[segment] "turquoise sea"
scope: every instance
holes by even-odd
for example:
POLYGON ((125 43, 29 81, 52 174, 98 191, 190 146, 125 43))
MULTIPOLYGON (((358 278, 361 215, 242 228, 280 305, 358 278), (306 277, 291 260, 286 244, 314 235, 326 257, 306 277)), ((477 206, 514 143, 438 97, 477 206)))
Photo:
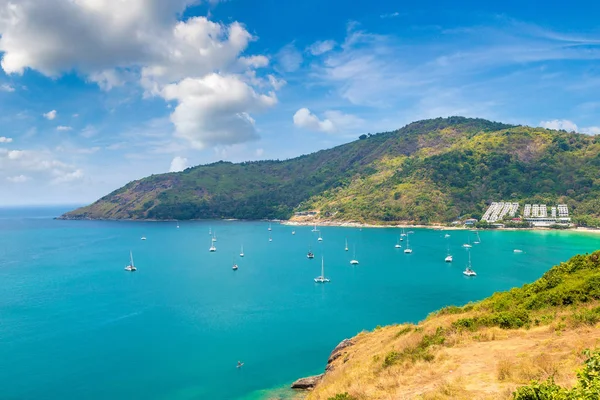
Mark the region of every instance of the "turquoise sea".
MULTIPOLYGON (((467 262, 467 251, 460 246, 474 233, 454 230, 446 240, 439 230, 414 229, 410 239, 413 255, 394 248, 400 229, 321 227, 322 243, 310 228, 273 224, 269 243, 268 223, 224 221, 181 222, 179 230, 173 222, 113 222, 52 220, 66 209, 56 208, 0 209, 0 353, 1 399, 143 399, 147 400, 248 399, 269 398, 270 389, 283 388, 296 378, 322 372, 331 349, 341 340, 380 325, 420 320, 433 311, 449 304, 459 305, 535 280, 550 267, 577 254, 600 248, 600 236, 565 232, 481 232, 481 243, 471 249, 475 279, 461 274, 467 262), (325 261, 325 274, 332 282, 316 285, 312 279, 320 274, 321 255, 325 261), (124 271, 131 249, 138 271, 134 273, 124 271), (209 228, 217 234, 216 253, 210 253, 209 228), (443 262, 448 242, 455 259, 452 265, 443 262), (310 245, 317 256, 312 261, 305 256, 310 245), (349 265, 355 248, 359 266, 349 265), (343 251, 346 237, 351 251, 343 251), (238 272, 231 269, 233 261, 239 265, 238 272), (245 257, 238 257, 243 244, 245 257), (238 359, 246 364, 236 369, 238 359)), ((278 397, 289 392, 278 390, 278 397)))

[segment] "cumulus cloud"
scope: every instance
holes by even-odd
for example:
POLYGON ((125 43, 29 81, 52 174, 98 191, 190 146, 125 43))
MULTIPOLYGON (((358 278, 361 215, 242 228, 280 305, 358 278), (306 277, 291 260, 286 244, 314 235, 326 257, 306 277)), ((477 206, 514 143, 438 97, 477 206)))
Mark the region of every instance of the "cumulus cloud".
POLYGON ((10 143, 14 140, 13 139, 8 137, 0 136, 0 143, 10 143))
POLYGON ((167 85, 161 95, 167 100, 176 100, 178 104, 171 116, 171 120, 175 126, 177 136, 186 139, 195 147, 201 149, 208 146, 221 145, 229 145, 257 139, 258 137, 250 112, 260 111, 276 104, 277 99, 274 93, 264 94, 259 94, 239 77, 234 75, 223 76, 215 73, 201 78, 188 78, 178 83, 167 85))
POLYGON ((55 119, 57 115, 57 111, 56 110, 52 110, 48 112, 43 114, 44 118, 48 119, 49 120, 53 120, 55 119))
POLYGON ((1 84, 0 87, 0 91, 9 92, 14 92, 15 90, 16 89, 12 86, 8 84, 1 84))
POLYGON ((56 128, 57 131, 68 131, 72 130, 72 127, 68 126, 63 126, 61 125, 56 128))
POLYGON ((300 108, 295 114, 293 118, 294 123, 296 126, 316 131, 320 131, 329 133, 346 130, 354 130, 362 127, 365 123, 365 121, 359 117, 336 110, 329 110, 324 112, 324 119, 320 119, 306 108, 300 108))
POLYGON ((596 126, 591 126, 589 127, 581 128, 581 132, 584 133, 592 135, 600 135, 600 127, 596 126))
POLYGON ((542 121, 540 122, 540 126, 549 129, 560 130, 564 130, 569 132, 574 131, 578 131, 577 125, 573 122, 569 120, 563 119, 554 119, 556 120, 542 121))
POLYGON ((323 41, 318 41, 309 46, 308 50, 311 54, 316 55, 320 55, 326 53, 330 51, 336 46, 336 42, 332 40, 327 40, 323 41))
MULTIPOLYGON (((275 94, 259 94, 252 83, 243 83, 236 76, 246 69, 250 70, 269 66, 269 59, 263 55, 242 55, 250 42, 257 39, 238 22, 226 24, 214 22, 205 17, 194 17, 183 20, 178 19, 190 5, 197 4, 198 0, 128 0, 125 8, 122 0, 79 0, 75 1, 55 0, 22 0, 15 2, 0 0, 0 52, 2 56, 1 68, 8 74, 21 74, 27 69, 35 70, 47 76, 55 77, 74 70, 106 91, 129 82, 137 81, 142 87, 146 96, 161 96, 168 100, 174 100, 178 103, 171 117, 177 136, 189 139, 196 148, 209 145, 238 143, 256 138, 257 134, 250 114, 276 102, 275 94), (235 89, 233 94, 227 93, 228 88, 235 89)), ((282 62, 290 69, 297 63, 291 51, 282 53, 282 62)), ((283 85, 284 81, 267 78, 275 91, 283 85)), ((48 119, 54 119, 57 114, 55 110, 43 115, 48 119)))
POLYGON ((29 179, 33 176, 37 177, 52 184, 57 184, 69 182, 83 178, 83 171, 75 166, 59 160, 49 151, 35 150, 12 150, 0 149, 0 177, 3 176, 7 179, 18 177, 22 175, 29 179))
POLYGON ((169 173, 170 172, 179 172, 185 170, 188 166, 188 159, 183 157, 177 156, 175 157, 174 157, 170 165, 169 173))
POLYGON ((335 127, 332 121, 328 119, 321 120, 315 115, 311 113, 309 109, 305 108, 301 108, 294 114, 293 119, 294 123, 296 126, 316 131, 329 132, 335 131, 335 127))
POLYGON ((23 183, 31 179, 30 177, 26 176, 21 174, 21 175, 12 176, 5 178, 9 181, 13 183, 23 183))

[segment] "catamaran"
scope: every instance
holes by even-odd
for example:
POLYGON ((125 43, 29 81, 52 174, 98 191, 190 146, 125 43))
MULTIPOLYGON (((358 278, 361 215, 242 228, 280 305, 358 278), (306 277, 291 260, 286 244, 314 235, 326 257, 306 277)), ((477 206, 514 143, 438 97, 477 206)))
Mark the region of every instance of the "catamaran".
POLYGON ((347 238, 345 241, 345 251, 348 251, 349 250, 348 245, 347 238))
POLYGON ((243 244, 241 247, 240 257, 244 257, 243 244))
POLYGON ((130 264, 124 268, 126 271, 130 271, 132 272, 137 270, 137 269, 134 264, 133 255, 132 257, 132 253, 130 250, 130 264))
POLYGON ((469 276, 470 277, 478 275, 472 270, 471 266, 471 262, 470 251, 469 254, 468 265, 463 273, 465 276, 469 276))
POLYGON ((407 254, 411 254, 412 252, 412 248, 411 250, 409 242, 409 238, 410 237, 406 236, 407 240, 406 248, 404 249, 404 253, 407 254))
POLYGON ((447 247, 447 256, 445 258, 445 262, 449 263, 453 262, 453 257, 450 253, 449 248, 449 244, 447 247))
POLYGON ((354 246, 353 253, 353 258, 350 262, 351 265, 358 265, 359 263, 359 262, 356 258, 356 249, 354 246))
POLYGON ((330 280, 324 276, 324 260, 322 256, 322 262, 321 275, 317 277, 314 279, 315 283, 325 283, 330 282, 330 280))

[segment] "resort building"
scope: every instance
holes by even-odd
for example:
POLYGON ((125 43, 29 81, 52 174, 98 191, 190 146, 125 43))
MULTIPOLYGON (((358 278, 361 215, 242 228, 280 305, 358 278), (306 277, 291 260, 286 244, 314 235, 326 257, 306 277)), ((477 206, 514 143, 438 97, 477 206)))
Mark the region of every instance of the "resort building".
POLYGON ((548 227, 554 225, 559 225, 568 226, 571 222, 568 211, 568 208, 566 204, 560 204, 555 207, 551 207, 551 213, 548 217, 547 206, 544 204, 539 205, 537 204, 525 204, 523 219, 536 227, 548 227))
POLYGON ((501 220, 508 215, 508 216, 513 217, 515 216, 519 208, 519 203, 503 202, 493 202, 483 215, 482 220, 491 223, 501 220))

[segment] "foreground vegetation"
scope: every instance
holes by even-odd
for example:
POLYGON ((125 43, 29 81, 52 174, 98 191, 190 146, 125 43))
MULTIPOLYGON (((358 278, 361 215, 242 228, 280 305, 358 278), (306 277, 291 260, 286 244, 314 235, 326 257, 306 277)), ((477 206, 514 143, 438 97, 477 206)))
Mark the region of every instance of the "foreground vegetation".
POLYGON ((89 206, 67 214, 68 218, 197 219, 204 218, 228 218, 251 219, 273 218, 288 219, 295 211, 320 210, 322 218, 344 221, 373 222, 410 221, 421 223, 446 222, 463 215, 479 217, 491 201, 503 200, 550 204, 567 203, 580 218, 580 224, 594 226, 600 224, 600 137, 536 128, 509 125, 478 119, 451 117, 414 122, 396 131, 367 136, 345 145, 284 161, 265 161, 236 164, 222 162, 190 168, 182 172, 156 175, 130 183, 89 206))
POLYGON ((426 320, 416 325, 408 324, 378 328, 372 332, 363 332, 353 339, 354 345, 343 350, 344 354, 333 362, 333 368, 307 398, 314 400, 351 400, 403 398, 412 399, 515 399, 519 400, 574 399, 597 399, 600 392, 600 353, 587 351, 600 347, 600 330, 596 328, 600 322, 600 251, 587 255, 579 255, 551 269, 534 283, 496 294, 482 301, 459 307, 447 307, 430 315, 426 320), (585 367, 575 374, 583 362, 585 367))

